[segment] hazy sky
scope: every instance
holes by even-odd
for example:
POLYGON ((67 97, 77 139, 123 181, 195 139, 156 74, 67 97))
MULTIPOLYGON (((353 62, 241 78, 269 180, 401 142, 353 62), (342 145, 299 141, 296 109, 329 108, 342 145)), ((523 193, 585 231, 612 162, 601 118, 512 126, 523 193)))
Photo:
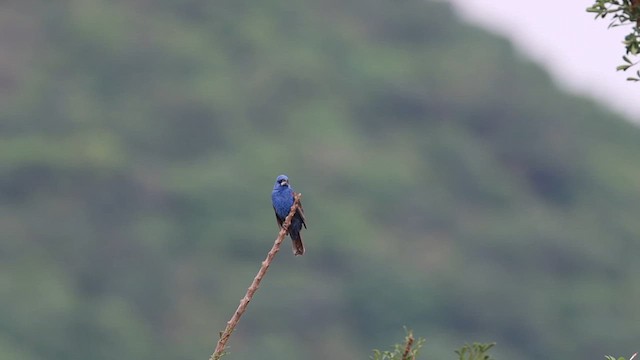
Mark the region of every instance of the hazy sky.
POLYGON ((465 19, 511 39, 516 46, 528 56, 547 68, 560 85, 571 91, 602 99, 609 107, 640 124, 640 84, 624 80, 635 73, 614 71, 616 66, 622 64, 621 57, 624 53, 624 47, 621 42, 628 31, 626 27, 622 28, 606 29, 609 23, 607 19, 594 20, 594 15, 585 11, 587 7, 593 4, 594 0, 548 0, 526 1, 500 0, 449 0, 465 19))

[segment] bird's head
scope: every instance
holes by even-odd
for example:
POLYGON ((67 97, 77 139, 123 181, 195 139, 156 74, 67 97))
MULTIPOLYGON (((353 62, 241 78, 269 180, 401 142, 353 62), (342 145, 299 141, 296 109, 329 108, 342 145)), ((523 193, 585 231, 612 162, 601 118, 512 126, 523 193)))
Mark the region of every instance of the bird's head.
POLYGON ((282 187, 289 187, 289 180, 287 176, 285 175, 279 175, 276 180, 275 184, 274 185, 274 190, 278 189, 282 187))

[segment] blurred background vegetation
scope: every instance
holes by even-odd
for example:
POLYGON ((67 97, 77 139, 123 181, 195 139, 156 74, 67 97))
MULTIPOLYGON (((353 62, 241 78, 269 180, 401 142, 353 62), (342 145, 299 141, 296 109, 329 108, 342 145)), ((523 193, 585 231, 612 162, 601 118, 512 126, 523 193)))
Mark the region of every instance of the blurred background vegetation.
POLYGON ((206 359, 213 350, 216 340, 278 232, 269 198, 275 176, 287 172, 296 190, 303 193, 309 228, 304 234, 308 254, 297 258, 283 250, 275 262, 231 340, 228 359, 357 359, 398 339, 404 324, 428 340, 422 354, 426 359, 454 358, 453 350, 466 341, 497 341, 496 359, 585 359, 638 350, 640 221, 640 130, 589 100, 563 93, 542 69, 516 53, 508 42, 458 21, 446 3, 418 1, 144 0, 5 0, 0 7, 0 358, 20 360, 206 359))

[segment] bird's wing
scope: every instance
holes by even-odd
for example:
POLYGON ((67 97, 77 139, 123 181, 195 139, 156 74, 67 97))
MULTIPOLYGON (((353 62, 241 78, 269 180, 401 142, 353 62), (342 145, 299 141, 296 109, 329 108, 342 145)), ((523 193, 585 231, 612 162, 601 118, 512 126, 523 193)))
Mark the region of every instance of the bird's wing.
POLYGON ((279 227, 281 228, 283 223, 283 222, 279 217, 275 208, 276 207, 272 207, 274 208, 274 213, 279 227))
POLYGON ((302 221, 302 223, 306 230, 307 227, 306 224, 306 217, 305 217, 303 208, 301 202, 299 204, 298 210, 297 212, 300 217, 302 221))

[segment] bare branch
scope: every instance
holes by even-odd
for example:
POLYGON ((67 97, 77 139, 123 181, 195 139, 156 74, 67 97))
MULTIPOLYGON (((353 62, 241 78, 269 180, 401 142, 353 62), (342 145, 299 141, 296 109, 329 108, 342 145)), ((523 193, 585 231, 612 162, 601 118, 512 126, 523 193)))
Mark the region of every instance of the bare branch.
POLYGON ((241 317, 258 288, 270 265, 280 248, 282 242, 288 233, 289 226, 296 211, 300 206, 301 193, 294 193, 294 203, 291 208, 270 251, 268 253, 253 281, 247 290, 246 294, 241 300, 239 305, 232 317, 227 323, 225 330, 220 334, 220 338, 214 351, 209 360, 218 360, 224 355, 227 343, 241 317))

